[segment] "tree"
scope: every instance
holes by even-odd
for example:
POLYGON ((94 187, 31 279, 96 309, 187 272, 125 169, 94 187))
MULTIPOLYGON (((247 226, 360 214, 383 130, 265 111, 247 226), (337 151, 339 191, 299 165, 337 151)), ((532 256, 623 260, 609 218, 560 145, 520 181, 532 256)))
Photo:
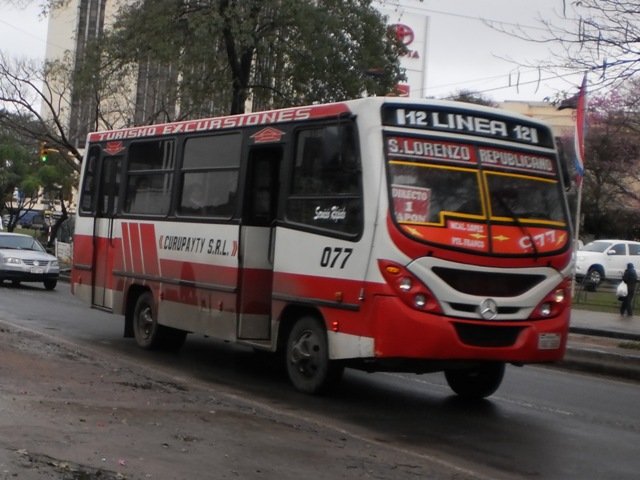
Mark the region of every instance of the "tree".
POLYGON ((388 94, 402 77, 397 56, 401 48, 396 39, 388 35, 382 16, 371 5, 371 0, 208 0, 197 2, 178 0, 141 1, 123 9, 113 29, 99 45, 101 61, 130 71, 132 63, 139 66, 138 77, 150 90, 137 93, 152 99, 154 108, 138 114, 136 124, 216 114, 244 113, 246 102, 251 101, 255 110, 319 102, 342 100, 368 94, 388 94), (157 119, 159 112, 165 118, 157 119))
POLYGON ((0 130, 5 138, 21 139, 18 150, 9 142, 9 149, 21 152, 2 159, 11 181, 3 185, 5 207, 12 215, 8 229, 13 230, 21 213, 29 209, 40 199, 40 194, 60 200, 62 215, 57 218, 52 228, 53 235, 47 240, 51 244, 55 239, 55 233, 68 216, 66 203, 72 201, 71 186, 77 178, 81 162, 81 152, 69 134, 69 118, 71 110, 69 100, 73 82, 73 72, 68 58, 42 64, 24 59, 12 61, 0 52, 0 130), (51 154, 45 166, 39 161, 37 151, 40 144, 44 145, 51 154), (7 197, 7 190, 15 191, 19 192, 15 199, 7 197))
MULTIPOLYGON (((38 201, 54 203, 60 202, 62 213, 58 223, 63 222, 67 215, 65 202, 71 200, 71 190, 77 179, 76 171, 56 152, 49 153, 46 162, 42 162, 37 153, 37 148, 29 137, 18 137, 13 130, 5 130, 0 125, 0 191, 3 210, 9 213, 8 231, 13 231, 19 221, 27 211, 34 207, 38 201)), ((3 112, 4 116, 11 117, 7 112, 3 112)), ((16 119, 14 123, 20 123, 21 119, 16 119)))
POLYGON ((452 100, 480 105, 493 107, 497 107, 497 104, 491 99, 486 97, 479 93, 472 91, 463 89, 458 91, 449 97, 448 98, 452 100))
MULTIPOLYGON (((640 205, 640 138, 638 134, 640 123, 640 111, 636 106, 640 96, 640 82, 634 81, 625 83, 624 89, 603 95, 591 97, 589 101, 588 128, 585 144, 586 155, 582 202, 582 210, 584 214, 584 225, 582 229, 585 235, 603 237, 640 238, 640 216, 638 212, 640 205)), ((571 139, 565 139, 564 144, 571 144, 571 139)))
POLYGON ((19 213, 29 208, 37 199, 38 186, 32 174, 33 154, 25 146, 20 144, 13 136, 2 133, 0 137, 0 190, 2 197, 3 210, 9 214, 9 220, 5 226, 9 231, 13 231, 19 219, 19 213))
POLYGON ((538 43, 546 43, 553 47, 550 58, 526 66, 550 71, 562 75, 568 71, 572 73, 589 71, 597 73, 589 79, 605 91, 624 84, 627 80, 635 78, 640 71, 640 9, 637 3, 624 0, 558 0, 558 16, 538 19, 541 28, 530 29, 523 27, 515 27, 495 22, 488 22, 493 28, 525 40, 538 43))
POLYGON ((24 139, 31 139, 34 145, 43 142, 50 148, 60 152, 64 161, 77 172, 80 168, 81 154, 69 135, 68 120, 70 113, 69 97, 72 90, 72 71, 67 59, 49 62, 43 64, 25 59, 16 60, 10 59, 0 51, 0 128, 24 139))

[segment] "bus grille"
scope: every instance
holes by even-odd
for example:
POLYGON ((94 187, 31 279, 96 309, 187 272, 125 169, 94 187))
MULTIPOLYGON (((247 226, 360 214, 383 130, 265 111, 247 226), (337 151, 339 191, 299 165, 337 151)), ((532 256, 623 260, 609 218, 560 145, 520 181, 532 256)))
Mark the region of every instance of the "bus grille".
POLYGON ((461 341, 467 345, 482 347, 508 347, 513 345, 516 341, 519 334, 523 329, 522 327, 502 326, 486 326, 457 323, 454 326, 461 341))
POLYGON ((455 269, 443 267, 433 267, 433 272, 455 290, 467 294, 486 297, 511 297, 520 295, 530 290, 536 285, 545 280, 545 276, 541 275, 480 272, 455 269))

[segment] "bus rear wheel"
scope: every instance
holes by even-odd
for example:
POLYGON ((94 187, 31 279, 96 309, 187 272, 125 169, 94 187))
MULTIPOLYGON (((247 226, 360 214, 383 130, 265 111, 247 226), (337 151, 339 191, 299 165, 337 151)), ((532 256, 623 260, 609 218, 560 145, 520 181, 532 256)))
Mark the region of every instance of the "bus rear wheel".
POLYGON ((152 294, 149 292, 145 292, 138 298, 134 309, 133 322, 133 329, 136 342, 140 347, 147 350, 160 349, 175 351, 180 350, 186 339, 187 332, 158 324, 152 294))
POLYGON ((457 369, 452 369, 444 371, 447 382, 452 390, 462 398, 471 399, 479 399, 487 397, 493 394, 499 387, 502 381, 505 370, 505 363, 495 362, 497 363, 490 363, 471 368, 457 369))
POLYGON ((336 385, 342 377, 344 366, 337 362, 329 359, 328 343, 326 331, 319 320, 310 316, 300 318, 295 324, 288 335, 286 350, 286 365, 289 378, 296 389, 305 393, 314 394, 324 393, 336 385))

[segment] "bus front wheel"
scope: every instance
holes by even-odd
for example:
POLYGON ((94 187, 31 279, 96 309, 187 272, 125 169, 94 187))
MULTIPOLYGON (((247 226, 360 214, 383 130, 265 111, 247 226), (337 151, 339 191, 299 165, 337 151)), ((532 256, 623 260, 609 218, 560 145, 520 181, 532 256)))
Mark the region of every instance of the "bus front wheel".
POLYGON ((286 365, 289 378, 296 389, 305 393, 316 394, 326 392, 338 383, 342 376, 344 368, 340 363, 329 359, 327 336, 326 331, 319 320, 313 317, 307 316, 300 319, 295 323, 288 336, 286 350, 286 365))
POLYGON ((505 368, 505 363, 491 363, 471 368, 445 370, 444 374, 448 384, 452 390, 462 398, 473 399, 479 399, 487 397, 493 394, 499 387, 503 379, 505 368))
POLYGON ((145 292, 138 298, 134 309, 133 322, 133 329, 136 342, 142 349, 151 350, 160 348, 166 350, 177 351, 185 343, 187 332, 158 324, 152 294, 149 292, 145 292))

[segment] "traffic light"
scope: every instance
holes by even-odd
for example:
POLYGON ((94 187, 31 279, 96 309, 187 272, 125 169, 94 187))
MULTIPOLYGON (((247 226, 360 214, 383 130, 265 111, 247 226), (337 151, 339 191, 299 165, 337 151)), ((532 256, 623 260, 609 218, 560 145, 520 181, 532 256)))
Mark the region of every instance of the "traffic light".
POLYGON ((39 145, 39 157, 40 161, 45 162, 47 162, 48 158, 48 155, 49 151, 45 142, 40 142, 39 145))

